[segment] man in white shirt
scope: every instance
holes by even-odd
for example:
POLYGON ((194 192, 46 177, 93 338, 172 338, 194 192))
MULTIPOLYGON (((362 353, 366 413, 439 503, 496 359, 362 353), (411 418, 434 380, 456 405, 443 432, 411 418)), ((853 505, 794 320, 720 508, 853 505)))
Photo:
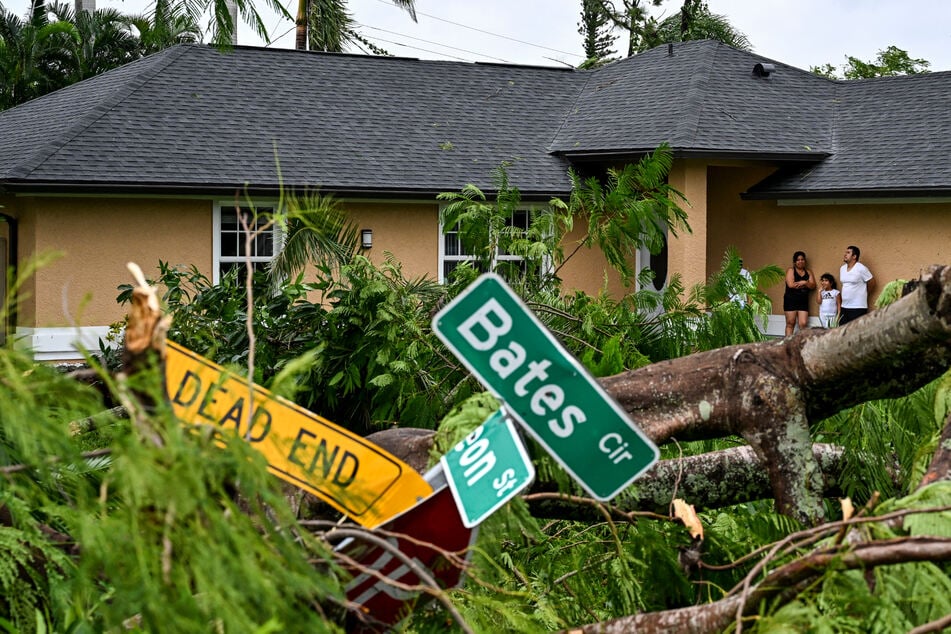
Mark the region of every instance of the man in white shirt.
POLYGON ((867 267, 859 262, 860 250, 857 246, 849 246, 845 251, 839 277, 841 285, 841 314, 840 325, 843 325, 863 315, 868 313, 868 296, 873 286, 873 275, 867 267))

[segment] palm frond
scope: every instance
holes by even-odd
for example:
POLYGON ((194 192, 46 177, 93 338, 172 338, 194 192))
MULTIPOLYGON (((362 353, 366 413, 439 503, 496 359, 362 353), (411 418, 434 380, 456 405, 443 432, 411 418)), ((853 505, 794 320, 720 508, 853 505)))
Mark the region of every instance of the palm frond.
POLYGON ((286 232, 284 246, 272 261, 269 270, 269 277, 275 286, 280 280, 292 279, 309 264, 320 264, 335 270, 348 261, 356 251, 358 243, 358 232, 341 203, 332 196, 315 192, 297 196, 290 196, 286 202, 286 232))

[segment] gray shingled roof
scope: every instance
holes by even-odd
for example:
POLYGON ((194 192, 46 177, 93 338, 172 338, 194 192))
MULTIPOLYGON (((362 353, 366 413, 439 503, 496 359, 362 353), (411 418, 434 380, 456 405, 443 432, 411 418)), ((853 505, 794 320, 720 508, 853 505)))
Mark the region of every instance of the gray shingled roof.
POLYGON ((284 183, 350 192, 400 193, 457 191, 470 181, 491 190, 491 171, 502 161, 511 161, 510 176, 522 191, 544 195, 567 190, 566 162, 548 151, 555 126, 579 90, 585 75, 564 69, 443 62, 238 47, 225 53, 203 46, 183 44, 0 114, 0 182, 57 183, 88 187, 134 187, 230 191, 246 182, 260 189, 276 186, 275 145, 284 183))
POLYGON ((472 183, 492 192, 492 169, 508 160, 511 181, 527 197, 567 193, 570 162, 635 156, 668 141, 678 155, 768 160, 787 168, 750 190, 750 197, 859 195, 872 192, 951 193, 951 107, 951 72, 853 82, 828 81, 801 70, 708 40, 663 46, 593 71, 360 56, 240 47, 228 53, 198 45, 180 45, 0 114, 0 188, 27 190, 227 193, 246 183, 259 192, 273 191, 279 182, 273 154, 276 145, 284 183, 356 195, 430 195, 472 183), (752 73, 756 63, 775 66, 768 78, 752 73))
POLYGON ((916 196, 951 195, 951 72, 937 72, 919 75, 839 82, 835 86, 836 113, 835 138, 830 157, 805 172, 783 170, 750 190, 748 198, 814 198, 828 195, 873 196, 895 195, 916 196))
POLYGON ((782 158, 821 160, 832 144, 833 82, 801 70, 746 53, 708 39, 660 47, 603 68, 585 87, 553 144, 555 151, 579 155, 651 150, 666 141, 681 154, 706 154, 760 157, 775 155, 782 158), (753 76, 756 63, 772 63, 776 69, 767 77, 753 76))

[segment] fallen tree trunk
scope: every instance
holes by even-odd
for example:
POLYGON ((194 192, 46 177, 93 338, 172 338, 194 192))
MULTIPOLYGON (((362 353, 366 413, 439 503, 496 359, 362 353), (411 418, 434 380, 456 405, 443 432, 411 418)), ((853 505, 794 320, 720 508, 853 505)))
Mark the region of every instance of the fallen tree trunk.
MULTIPOLYGON (((609 504, 622 513, 647 512, 668 515, 673 498, 682 498, 699 509, 719 508, 752 501, 770 498, 772 494, 766 469, 748 445, 681 458, 658 461, 635 481, 632 496, 619 496, 609 504)), ((536 493, 556 490, 554 483, 537 482, 526 495, 532 514, 541 518, 600 521, 604 515, 592 507, 579 505, 566 499, 532 497, 536 493)), ((844 463, 842 448, 826 444, 815 444, 812 449, 821 473, 824 497, 840 497, 844 495, 840 487, 844 463)))
MULTIPOLYGON (((635 481, 633 496, 618 497, 611 505, 622 513, 647 512, 667 515, 672 498, 679 497, 702 509, 718 508, 768 498, 772 495, 766 469, 749 446, 741 446, 682 458, 658 461, 635 481)), ((368 439, 423 473, 432 448, 434 432, 415 428, 392 428, 369 435, 368 439)), ((601 512, 589 506, 578 504, 568 498, 532 497, 532 494, 558 491, 555 482, 537 481, 526 494, 532 514, 541 518, 600 521, 603 517, 601 512)), ((834 445, 818 443, 811 448, 822 473, 824 497, 835 497, 843 495, 839 485, 844 466, 843 449, 834 445)))
POLYGON ((675 632, 686 634, 708 634, 724 631, 736 618, 757 613, 761 602, 819 576, 831 567, 838 569, 870 569, 878 566, 921 561, 940 562, 951 561, 951 539, 934 537, 906 537, 837 548, 816 552, 775 569, 760 582, 746 591, 732 594, 717 602, 676 609, 632 615, 571 629, 570 634, 619 634, 633 632, 648 634, 675 632))
POLYGON ((779 511, 808 523, 816 524, 825 518, 822 503, 823 482, 810 442, 809 425, 863 401, 904 396, 943 374, 951 365, 951 268, 935 265, 921 279, 915 290, 895 303, 840 328, 807 330, 781 340, 732 346, 661 362, 600 380, 602 385, 655 443, 739 435, 747 441, 766 468, 779 511))

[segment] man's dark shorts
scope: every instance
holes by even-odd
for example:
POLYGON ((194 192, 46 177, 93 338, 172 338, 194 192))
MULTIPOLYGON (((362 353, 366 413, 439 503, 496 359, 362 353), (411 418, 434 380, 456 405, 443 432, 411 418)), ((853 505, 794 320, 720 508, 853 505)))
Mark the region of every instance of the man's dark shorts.
POLYGON ((868 308, 841 308, 841 315, 839 323, 840 326, 856 319, 868 313, 868 308))

